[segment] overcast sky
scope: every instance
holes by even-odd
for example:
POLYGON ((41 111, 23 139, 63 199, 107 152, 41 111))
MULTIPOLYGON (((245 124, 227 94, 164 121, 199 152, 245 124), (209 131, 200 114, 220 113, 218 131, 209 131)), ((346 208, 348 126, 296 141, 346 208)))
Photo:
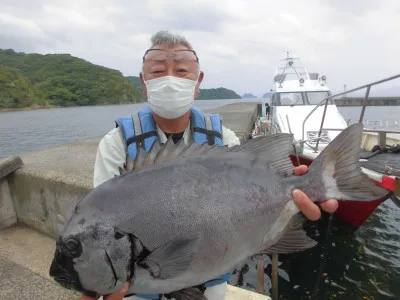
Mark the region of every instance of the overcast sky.
MULTIPOLYGON (((51 0, 0 0, 0 48, 11 48, 20 52, 53 53, 67 53, 87 60, 93 63, 119 70, 125 75, 139 75, 142 55, 149 46, 151 35, 161 29, 184 35, 198 52, 202 69, 205 73, 202 88, 224 87, 235 90, 239 94, 250 92, 259 96, 273 88, 272 81, 276 66, 289 50, 294 56, 299 56, 309 71, 326 74, 331 89, 342 91, 344 83, 350 88, 400 73, 400 0, 309 0, 305 1, 291 0, 276 1, 262 0, 203 0, 199 1, 181 0, 98 0, 94 1, 76 0, 63 1, 51 0)), ((400 80, 395 80, 392 85, 400 86, 400 80)))

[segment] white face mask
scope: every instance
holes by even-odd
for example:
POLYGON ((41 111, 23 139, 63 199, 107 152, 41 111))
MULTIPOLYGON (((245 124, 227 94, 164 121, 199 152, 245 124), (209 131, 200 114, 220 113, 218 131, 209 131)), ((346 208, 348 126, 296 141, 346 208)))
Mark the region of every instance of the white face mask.
POLYGON ((197 81, 170 76, 167 76, 145 81, 149 106, 153 112, 161 117, 168 119, 175 119, 185 114, 194 102, 194 93, 197 81))

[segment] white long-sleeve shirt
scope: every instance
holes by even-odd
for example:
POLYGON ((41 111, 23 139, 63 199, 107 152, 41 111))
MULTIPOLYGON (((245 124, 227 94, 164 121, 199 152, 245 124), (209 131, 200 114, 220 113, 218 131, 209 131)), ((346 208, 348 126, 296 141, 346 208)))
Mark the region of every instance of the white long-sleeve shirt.
MULTIPOLYGON (((98 147, 94 169, 93 185, 95 187, 116 176, 120 175, 119 168, 123 169, 126 162, 127 155, 126 150, 126 143, 123 137, 120 126, 109 131, 101 140, 98 147)), ((223 126, 222 127, 223 145, 227 145, 229 147, 240 144, 240 140, 233 131, 223 126)), ((190 130, 190 121, 184 132, 183 137, 185 144, 187 144, 193 139, 190 130)), ((167 138, 163 131, 157 126, 157 130, 160 142, 165 144, 167 138)))

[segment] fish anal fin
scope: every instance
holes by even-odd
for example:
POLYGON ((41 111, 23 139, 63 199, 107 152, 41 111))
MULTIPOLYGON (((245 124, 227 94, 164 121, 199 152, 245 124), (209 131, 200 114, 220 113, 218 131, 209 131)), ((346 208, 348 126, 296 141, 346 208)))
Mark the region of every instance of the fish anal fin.
POLYGON ((171 299, 182 300, 207 300, 207 298, 200 289, 195 287, 190 287, 192 288, 188 288, 173 292, 170 293, 165 295, 168 299, 173 298, 171 299))
POLYGON ((197 249, 197 246, 200 239, 199 235, 191 238, 176 239, 165 244, 154 250, 146 257, 137 264, 146 269, 151 273, 154 278, 161 279, 165 279, 172 278, 177 276, 188 268, 197 249))
POLYGON ((283 232, 280 238, 273 244, 267 247, 263 250, 255 255, 271 254, 273 253, 282 254, 287 254, 302 251, 313 247, 319 243, 307 236, 307 234, 303 228, 303 223, 304 217, 300 214, 295 214, 288 223, 283 232))
POLYGON ((276 253, 279 254, 287 254, 301 251, 309 249, 313 247, 319 243, 307 236, 306 232, 302 229, 294 229, 287 231, 283 237, 275 244, 267 248, 260 253, 255 255, 270 254, 276 253))

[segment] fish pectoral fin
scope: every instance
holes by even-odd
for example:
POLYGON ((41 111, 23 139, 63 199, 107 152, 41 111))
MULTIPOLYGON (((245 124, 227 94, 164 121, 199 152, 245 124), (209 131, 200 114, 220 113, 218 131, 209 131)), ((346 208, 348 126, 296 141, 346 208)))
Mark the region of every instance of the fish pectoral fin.
POLYGON ((282 236, 276 243, 260 252, 254 255, 270 254, 274 253, 281 254, 287 254, 302 251, 313 247, 319 243, 309 237, 308 237, 302 226, 302 221, 303 219, 301 215, 295 215, 290 222, 284 232, 282 236))
POLYGON ((177 300, 207 300, 207 297, 203 294, 199 288, 191 287, 193 288, 188 288, 173 292, 170 293, 165 295, 167 298, 171 298, 170 297, 177 300))
POLYGON ((138 263, 141 267, 147 269, 155 279, 165 279, 172 278, 177 276, 188 268, 197 249, 197 247, 200 237, 196 236, 197 237, 190 238, 176 239, 167 243, 151 252, 148 256, 138 263))

